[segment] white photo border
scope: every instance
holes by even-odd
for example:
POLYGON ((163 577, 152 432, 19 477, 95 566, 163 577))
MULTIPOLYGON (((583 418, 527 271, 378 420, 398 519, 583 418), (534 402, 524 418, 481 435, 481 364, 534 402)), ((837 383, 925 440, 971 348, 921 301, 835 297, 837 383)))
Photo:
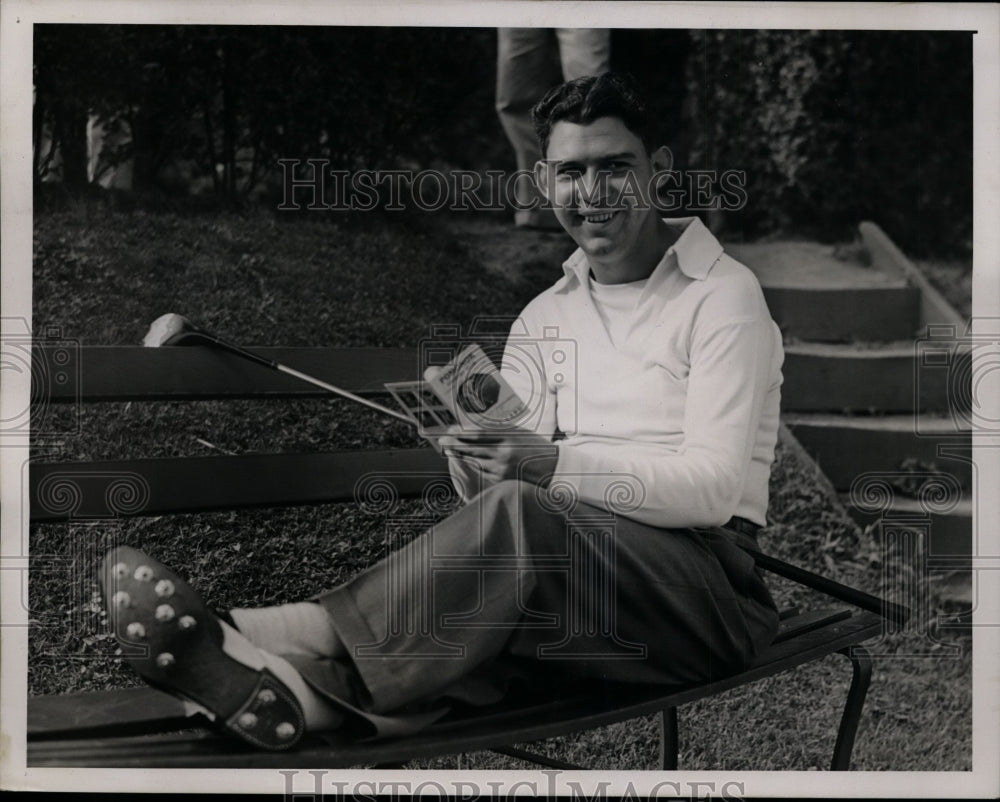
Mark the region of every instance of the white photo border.
MULTIPOLYGON (((3 101, 0 122, 0 202, 2 206, 0 313, 5 334, 16 333, 17 321, 31 320, 32 240, 31 116, 32 26, 42 22, 172 24, 444 26, 584 26, 672 28, 974 30, 974 240, 973 317, 1000 318, 1000 100, 1000 6, 987 4, 719 3, 611 2, 353 2, 336 5, 315 0, 303 2, 153 2, 6 0, 0 7, 0 89, 3 101)), ((1000 792, 997 756, 1000 752, 1000 679, 1000 630, 988 626, 977 629, 973 661, 973 770, 969 772, 844 772, 839 774, 787 772, 502 772, 442 771, 330 771, 329 794, 372 787, 364 784, 382 777, 388 783, 410 782, 438 795, 434 782, 449 790, 473 787, 485 791, 502 778, 511 793, 524 794, 533 788, 569 795, 574 783, 591 793, 602 784, 609 798, 631 787, 646 796, 667 778, 689 791, 740 782, 740 796, 934 797, 996 797, 1000 792)), ((18 597, 25 554, 27 489, 21 481, 29 454, 27 437, 5 438, 0 456, 0 553, 5 581, 0 584, 2 620, 0 786, 6 789, 93 791, 154 791, 270 793, 310 792, 308 772, 290 789, 287 775, 275 770, 184 770, 26 769, 25 756, 27 620, 18 597)), ((5 374, 0 403, 0 421, 29 406, 30 374, 5 374)), ((991 570, 980 584, 978 615, 1000 618, 1000 570, 991 570)), ((1000 488, 1000 459, 977 438, 974 455, 980 471, 980 486, 1000 488)), ((1000 503, 981 500, 974 539, 1000 532, 1000 503)))

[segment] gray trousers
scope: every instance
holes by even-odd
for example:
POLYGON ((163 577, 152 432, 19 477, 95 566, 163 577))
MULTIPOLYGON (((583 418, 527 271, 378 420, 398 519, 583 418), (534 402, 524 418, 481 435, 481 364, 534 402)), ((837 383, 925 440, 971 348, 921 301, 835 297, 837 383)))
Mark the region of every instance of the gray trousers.
MULTIPOLYGON (((597 75, 608 71, 610 62, 610 31, 606 29, 547 28, 500 28, 498 34, 496 108, 501 124, 515 152, 518 170, 532 170, 540 155, 539 145, 530 120, 530 109, 550 89, 565 80, 591 75, 597 75), (562 75, 552 66, 557 45, 562 75)), ((527 205, 535 196, 532 182, 526 178, 516 184, 517 202, 527 205)))
POLYGON ((511 682, 578 679, 671 684, 702 682, 737 672, 775 636, 777 610, 753 561, 736 543, 754 544, 750 536, 717 529, 659 529, 513 480, 489 488, 451 515, 346 584, 319 596, 350 656, 340 660, 289 657, 310 684, 376 734, 396 734, 418 729, 446 712, 453 703, 487 704, 501 700, 511 682))

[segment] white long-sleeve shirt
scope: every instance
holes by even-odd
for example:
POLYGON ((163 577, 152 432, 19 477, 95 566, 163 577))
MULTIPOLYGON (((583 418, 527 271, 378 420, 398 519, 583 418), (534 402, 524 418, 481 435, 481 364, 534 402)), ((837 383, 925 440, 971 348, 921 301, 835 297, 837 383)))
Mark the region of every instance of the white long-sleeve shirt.
POLYGON ((783 354, 780 331, 769 315, 758 280, 750 270, 724 253, 722 246, 697 218, 666 220, 680 235, 642 286, 592 293, 587 257, 579 249, 564 264, 564 277, 529 303, 512 329, 504 355, 502 374, 533 412, 520 425, 546 435, 563 432, 553 483, 568 485, 581 501, 622 512, 643 523, 663 527, 722 525, 734 514, 764 525, 768 500, 768 480, 777 436, 783 354), (613 502, 631 497, 624 507, 613 502))

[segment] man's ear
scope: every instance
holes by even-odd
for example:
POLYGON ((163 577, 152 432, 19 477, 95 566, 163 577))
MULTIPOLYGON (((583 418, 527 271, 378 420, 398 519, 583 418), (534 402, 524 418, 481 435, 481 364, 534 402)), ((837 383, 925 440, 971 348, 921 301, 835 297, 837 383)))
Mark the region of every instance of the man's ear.
POLYGON ((672 170, 674 159, 672 152, 667 146, 661 146, 651 153, 651 161, 654 171, 668 171, 672 170))
POLYGON ((534 166, 534 178, 535 184, 540 193, 545 197, 546 201, 551 202, 552 198, 551 184, 552 180, 552 163, 544 159, 539 159, 534 166))

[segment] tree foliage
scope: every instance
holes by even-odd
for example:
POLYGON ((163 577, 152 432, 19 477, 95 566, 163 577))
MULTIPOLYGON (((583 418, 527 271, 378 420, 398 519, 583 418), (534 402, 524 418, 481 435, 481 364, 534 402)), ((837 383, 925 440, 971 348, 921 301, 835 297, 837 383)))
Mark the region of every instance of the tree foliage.
MULTIPOLYGON (((76 188, 88 182, 87 124, 98 123, 106 133, 101 159, 106 167, 132 160, 135 188, 213 189, 222 198, 239 201, 259 191, 279 159, 327 159, 333 169, 447 166, 481 168, 513 167, 512 157, 494 112, 495 30, 464 28, 40 25, 35 27, 35 171, 39 180, 52 170, 58 152, 63 182, 76 188)), ((613 34, 613 67, 629 69, 648 90, 657 132, 674 150, 679 168, 746 171, 748 203, 735 219, 747 236, 796 232, 823 239, 844 237, 864 218, 875 219, 911 254, 960 253, 971 247, 972 169, 972 42, 970 33, 905 31, 618 31, 613 34)))
POLYGON ((86 182, 86 128, 88 116, 121 137, 101 156, 113 164, 132 158, 138 187, 175 182, 210 181, 219 194, 235 199, 249 194, 278 158, 326 158, 335 167, 387 167, 404 160, 477 160, 476 146, 484 137, 483 124, 490 119, 499 133, 492 107, 495 35, 491 29, 331 28, 292 27, 43 25, 36 28, 35 82, 36 86, 35 143, 36 176, 43 178, 56 149, 62 157, 63 180, 75 186, 86 182), (43 129, 51 133, 51 147, 43 147, 43 129))
POLYGON ((862 219, 874 219, 911 253, 960 252, 971 247, 972 171, 972 39, 970 33, 875 31, 695 31, 688 69, 693 166, 746 170, 749 202, 739 218, 747 235, 796 231, 823 238, 843 236, 862 219))

